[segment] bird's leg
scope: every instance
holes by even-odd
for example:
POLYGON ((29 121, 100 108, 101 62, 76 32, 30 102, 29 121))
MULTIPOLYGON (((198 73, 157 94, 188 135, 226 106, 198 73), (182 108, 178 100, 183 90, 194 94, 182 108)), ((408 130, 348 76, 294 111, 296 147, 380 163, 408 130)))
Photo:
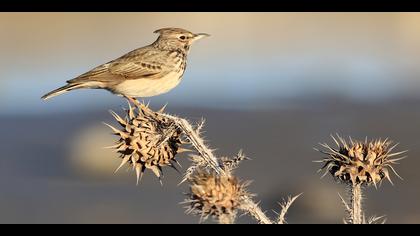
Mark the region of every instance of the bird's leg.
POLYGON ((128 101, 139 107, 141 105, 140 103, 136 98, 124 95, 123 95, 128 101))

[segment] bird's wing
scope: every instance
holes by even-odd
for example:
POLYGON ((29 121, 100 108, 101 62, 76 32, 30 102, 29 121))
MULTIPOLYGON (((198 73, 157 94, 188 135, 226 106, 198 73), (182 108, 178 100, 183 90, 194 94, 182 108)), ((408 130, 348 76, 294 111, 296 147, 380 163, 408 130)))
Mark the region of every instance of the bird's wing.
POLYGON ((168 61, 168 55, 153 48, 141 48, 128 53, 119 58, 105 64, 101 65, 82 75, 72 80, 68 81, 69 83, 88 81, 99 81, 104 82, 134 79, 154 79, 159 78, 173 69, 168 61))

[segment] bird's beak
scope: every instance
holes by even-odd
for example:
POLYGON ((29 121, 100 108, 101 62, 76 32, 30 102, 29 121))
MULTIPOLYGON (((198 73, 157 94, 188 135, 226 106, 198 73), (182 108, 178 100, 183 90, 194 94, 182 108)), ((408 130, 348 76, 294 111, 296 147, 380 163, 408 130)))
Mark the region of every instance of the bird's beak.
POLYGON ((194 41, 196 41, 203 38, 211 36, 209 34, 203 33, 197 33, 199 34, 195 34, 194 37, 194 41))

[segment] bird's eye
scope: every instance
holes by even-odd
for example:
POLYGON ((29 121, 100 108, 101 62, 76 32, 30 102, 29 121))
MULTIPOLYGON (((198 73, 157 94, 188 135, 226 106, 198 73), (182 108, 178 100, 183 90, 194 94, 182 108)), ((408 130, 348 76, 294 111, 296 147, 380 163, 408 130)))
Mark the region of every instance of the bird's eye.
POLYGON ((179 37, 181 40, 185 40, 187 38, 185 36, 181 36, 179 37))

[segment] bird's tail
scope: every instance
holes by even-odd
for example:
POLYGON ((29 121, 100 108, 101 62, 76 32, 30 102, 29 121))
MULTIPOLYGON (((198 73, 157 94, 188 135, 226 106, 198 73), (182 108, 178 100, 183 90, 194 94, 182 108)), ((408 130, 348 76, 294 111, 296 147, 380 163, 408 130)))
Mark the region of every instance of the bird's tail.
POLYGON ((59 88, 48 93, 43 96, 42 97, 43 100, 46 100, 51 98, 62 94, 72 90, 84 87, 83 84, 77 83, 78 84, 72 83, 74 84, 68 84, 59 88))

